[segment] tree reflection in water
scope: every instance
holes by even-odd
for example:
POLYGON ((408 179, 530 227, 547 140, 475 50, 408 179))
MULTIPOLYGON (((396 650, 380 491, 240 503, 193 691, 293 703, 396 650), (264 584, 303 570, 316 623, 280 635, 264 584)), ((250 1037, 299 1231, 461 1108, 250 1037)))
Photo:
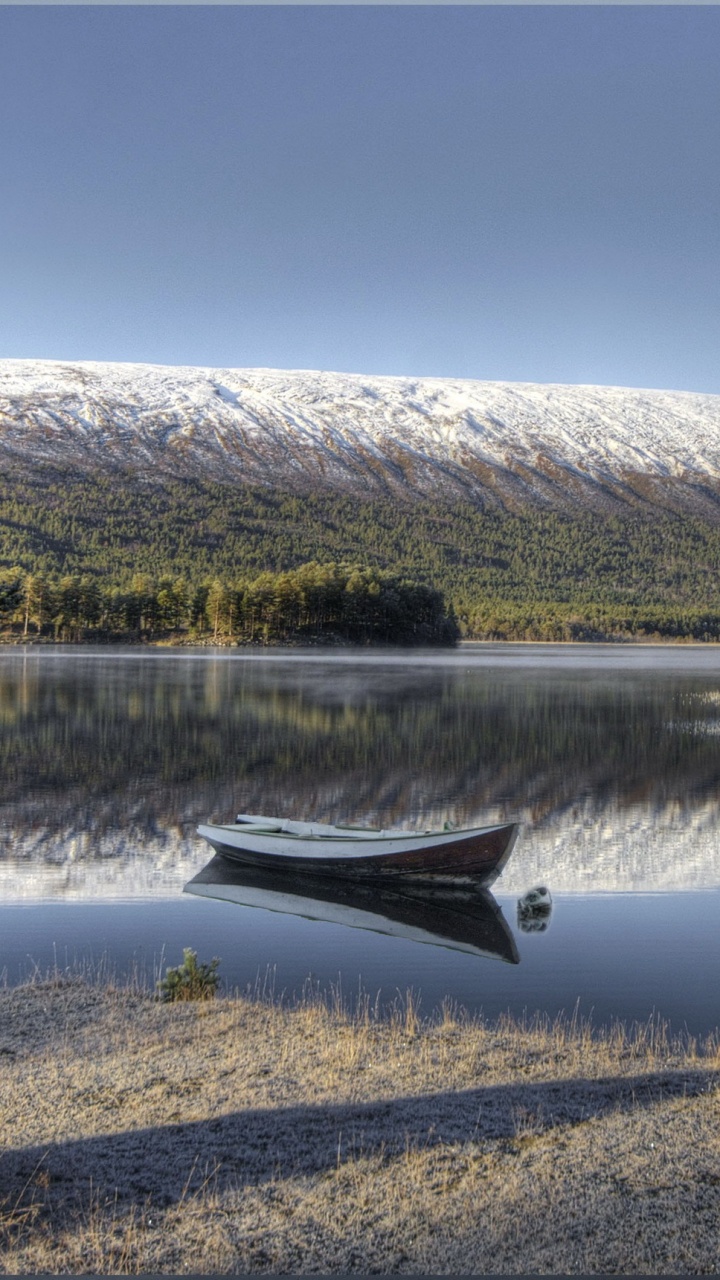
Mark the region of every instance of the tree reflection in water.
POLYGON ((49 831, 84 825, 100 832, 132 824, 137 831, 190 830, 200 820, 226 820, 237 810, 390 826, 449 817, 461 824, 518 818, 542 824, 578 805, 597 809, 675 804, 689 808, 716 798, 720 781, 720 679, 698 674, 611 672, 595 676, 550 669, 492 669, 471 663, 452 666, 408 656, 407 663, 335 661, 246 661, 208 656, 200 660, 107 652, 107 656, 37 650, 4 656, 0 666, 0 814, 7 832, 39 824, 49 831))

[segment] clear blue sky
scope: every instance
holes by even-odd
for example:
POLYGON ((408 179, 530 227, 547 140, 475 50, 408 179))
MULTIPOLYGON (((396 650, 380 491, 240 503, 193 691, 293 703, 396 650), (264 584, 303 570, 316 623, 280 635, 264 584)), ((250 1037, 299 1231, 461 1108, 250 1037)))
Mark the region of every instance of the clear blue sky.
POLYGON ((591 382, 720 392, 720 7, 39 7, 0 8, 0 173, 0 356, 293 368, 530 381, 591 382))

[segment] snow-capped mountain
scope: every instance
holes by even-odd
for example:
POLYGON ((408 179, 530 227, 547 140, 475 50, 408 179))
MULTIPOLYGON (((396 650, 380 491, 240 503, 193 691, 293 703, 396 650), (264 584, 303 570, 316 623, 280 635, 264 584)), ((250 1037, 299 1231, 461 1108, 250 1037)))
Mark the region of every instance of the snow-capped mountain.
POLYGON ((338 488, 359 493, 420 493, 437 497, 464 497, 512 505, 535 503, 564 507, 580 502, 601 510, 630 502, 720 514, 720 396, 681 392, 424 378, 380 377, 321 372, 175 367, 114 363, 5 360, 0 361, 0 464, 1 468, 58 465, 81 471, 122 468, 149 478, 171 475, 270 485, 285 489, 338 488))

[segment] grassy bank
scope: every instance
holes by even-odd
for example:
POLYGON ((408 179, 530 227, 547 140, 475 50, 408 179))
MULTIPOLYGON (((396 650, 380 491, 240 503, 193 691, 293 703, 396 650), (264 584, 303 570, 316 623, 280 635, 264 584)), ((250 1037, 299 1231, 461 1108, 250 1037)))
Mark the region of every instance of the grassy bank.
POLYGON ((384 1022, 368 1011, 353 1018, 319 999, 291 1009, 238 997, 203 1004, 161 1005, 142 992, 61 979, 0 992, 0 1268, 3 1272, 186 1273, 715 1273, 718 1261, 717 1224, 720 1207, 720 1057, 717 1044, 672 1043, 657 1026, 592 1034, 587 1026, 471 1022, 449 1011, 423 1022, 407 1000, 384 1022))

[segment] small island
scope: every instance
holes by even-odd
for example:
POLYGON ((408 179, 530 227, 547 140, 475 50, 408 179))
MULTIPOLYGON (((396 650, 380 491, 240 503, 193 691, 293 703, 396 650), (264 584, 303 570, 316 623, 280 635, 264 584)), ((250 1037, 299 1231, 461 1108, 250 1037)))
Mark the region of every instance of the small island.
POLYGON ((459 637, 458 625, 440 590, 376 568, 312 562, 282 573, 264 572, 252 579, 229 583, 218 578, 195 585, 184 579, 135 574, 126 585, 108 584, 89 575, 55 578, 17 568, 0 572, 0 637, 10 642, 207 643, 217 645, 304 644, 454 645, 459 637))

